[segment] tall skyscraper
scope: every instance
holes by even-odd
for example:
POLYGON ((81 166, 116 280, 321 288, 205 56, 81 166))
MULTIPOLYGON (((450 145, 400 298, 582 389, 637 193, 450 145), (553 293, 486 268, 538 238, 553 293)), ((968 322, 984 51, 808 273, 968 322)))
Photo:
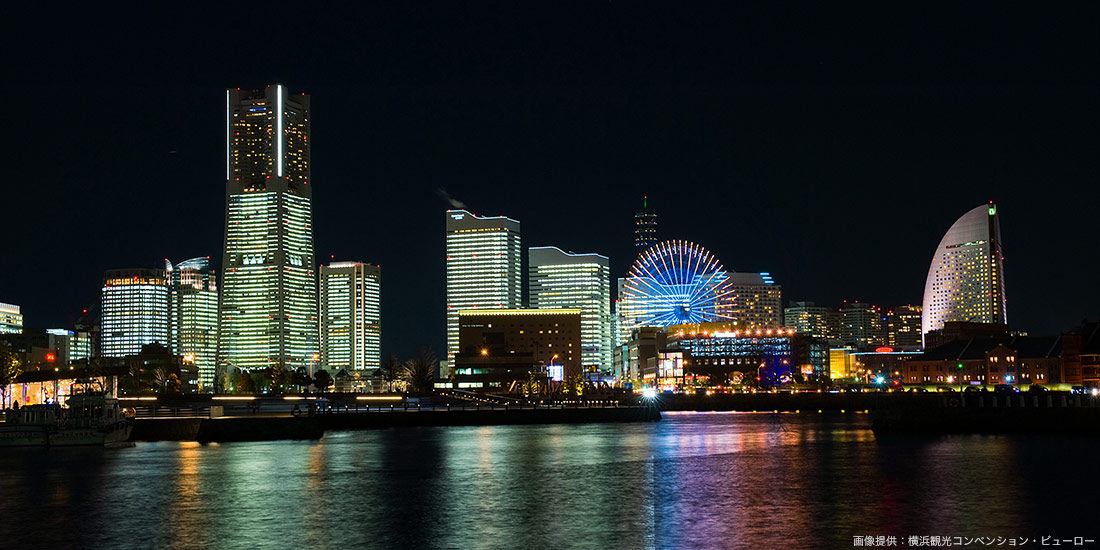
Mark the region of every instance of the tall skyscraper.
POLYGON ((380 301, 380 266, 357 262, 333 262, 320 268, 320 336, 321 348, 320 361, 324 368, 331 370, 377 368, 381 366, 380 338, 381 332, 380 301))
POLYGON ((635 248, 637 253, 640 254, 658 242, 657 229, 657 214, 648 209, 648 196, 643 196, 643 209, 635 214, 635 248))
POLYGON ((446 220, 446 245, 447 356, 450 361, 459 350, 458 312, 485 309, 516 309, 522 306, 522 265, 520 238, 520 222, 506 217, 479 217, 465 210, 448 210, 446 220))
POLYGON ((218 336, 218 294, 215 271, 211 269, 209 257, 196 257, 174 265, 165 259, 169 290, 169 347, 173 354, 182 356, 186 362, 193 363, 199 372, 198 384, 200 392, 214 391, 218 336))
POLYGON ((23 315, 22 317, 20 306, 6 303, 0 302, 0 334, 9 333, 21 333, 23 329, 23 315))
POLYGON ((139 353, 144 345, 152 343, 168 344, 169 319, 168 302, 168 284, 164 269, 122 269, 106 271, 101 294, 100 350, 103 357, 120 357, 139 353))
POLYGON ((226 97, 226 216, 219 322, 218 366, 248 370, 276 366, 291 369, 309 365, 318 351, 317 286, 312 227, 312 195, 310 153, 310 98, 307 94, 290 95, 283 85, 272 85, 257 91, 227 90, 226 97))
POLYGON ((612 371, 612 324, 610 300, 610 279, 609 258, 598 254, 577 254, 565 252, 556 247, 531 247, 529 251, 529 306, 535 309, 579 309, 581 313, 581 365, 585 368, 595 367, 600 372, 612 371))
POLYGON ((997 324, 1007 324, 1003 267, 999 221, 996 205, 992 202, 972 209, 957 220, 939 242, 928 272, 924 293, 922 315, 922 337, 930 331, 943 328, 945 322, 956 321, 997 324))

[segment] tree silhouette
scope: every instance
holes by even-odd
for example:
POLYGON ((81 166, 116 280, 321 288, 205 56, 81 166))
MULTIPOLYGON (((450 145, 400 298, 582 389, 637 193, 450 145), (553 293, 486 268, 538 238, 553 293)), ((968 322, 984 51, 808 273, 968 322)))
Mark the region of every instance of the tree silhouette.
POLYGON ((427 395, 433 393, 435 373, 438 361, 433 351, 427 347, 422 347, 415 358, 405 361, 403 376, 408 384, 410 392, 416 395, 427 395))
POLYGON ((237 370, 235 388, 237 393, 248 395, 255 394, 255 386, 249 373, 237 370))
POLYGON ((313 384, 318 391, 322 393, 326 392, 332 384, 333 380, 331 375, 325 369, 320 369, 315 374, 313 384))

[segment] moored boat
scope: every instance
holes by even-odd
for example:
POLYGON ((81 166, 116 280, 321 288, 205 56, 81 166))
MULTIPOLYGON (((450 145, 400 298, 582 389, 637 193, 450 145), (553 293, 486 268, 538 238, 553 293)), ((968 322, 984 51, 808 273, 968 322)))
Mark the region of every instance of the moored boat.
POLYGON ((104 392, 83 392, 72 395, 67 401, 67 409, 56 404, 26 406, 5 411, 5 423, 0 426, 0 446, 71 446, 84 445, 99 446, 120 444, 128 441, 133 425, 133 417, 121 408, 116 398, 104 392))

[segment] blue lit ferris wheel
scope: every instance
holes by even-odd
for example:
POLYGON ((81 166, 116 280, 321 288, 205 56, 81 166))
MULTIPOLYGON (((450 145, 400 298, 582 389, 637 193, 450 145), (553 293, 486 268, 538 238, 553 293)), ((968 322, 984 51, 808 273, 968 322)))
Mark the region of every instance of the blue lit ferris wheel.
POLYGON ((671 240, 658 243, 642 253, 634 263, 624 284, 623 295, 620 301, 624 321, 629 328, 724 321, 731 318, 725 307, 732 291, 729 279, 722 265, 710 252, 698 245, 687 241, 671 240))

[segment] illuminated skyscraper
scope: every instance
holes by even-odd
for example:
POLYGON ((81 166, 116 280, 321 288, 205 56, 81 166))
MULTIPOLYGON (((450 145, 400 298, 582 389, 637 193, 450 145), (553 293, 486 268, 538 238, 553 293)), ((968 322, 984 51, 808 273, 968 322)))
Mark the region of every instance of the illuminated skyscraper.
POLYGON ((657 214, 648 209, 648 196, 643 196, 643 209, 635 214, 635 248, 637 253, 640 254, 658 242, 657 231, 657 214))
POLYGON ((168 344, 169 319, 168 302, 168 283, 163 269, 123 269, 106 271, 101 297, 100 351, 103 357, 119 357, 138 354, 144 345, 152 343, 168 344))
POLYGON ((886 343, 885 318, 881 309, 882 308, 856 300, 851 302, 845 301, 840 311, 840 317, 841 321, 839 335, 841 343, 862 348, 882 345, 886 343))
POLYGON ((784 326, 800 334, 804 334, 822 340, 838 340, 839 333, 840 317, 839 313, 832 308, 821 306, 816 306, 814 302, 792 302, 790 307, 784 309, 784 326))
POLYGON ((308 365, 318 351, 317 292, 312 226, 312 195, 310 155, 310 96, 289 94, 281 84, 254 91, 228 90, 226 96, 226 220, 222 275, 218 350, 219 366, 249 370, 274 366, 292 369, 308 365))
POLYGON ((446 220, 446 246, 447 356, 450 361, 459 350, 458 312, 485 309, 516 309, 522 306, 522 279, 520 233, 520 222, 506 217, 480 217, 464 210, 448 210, 446 220))
POLYGON ((198 384, 200 391, 215 391, 215 379, 218 333, 218 295, 215 271, 211 269, 209 257, 198 257, 173 265, 166 259, 166 270, 169 287, 169 347, 173 354, 182 356, 186 362, 194 363, 198 371, 198 384))
POLYGON ((9 333, 21 333, 23 329, 23 317, 21 313, 20 306, 6 303, 0 302, 0 334, 9 333))
POLYGON ((320 267, 320 363, 325 368, 331 370, 377 368, 381 367, 380 338, 380 266, 355 262, 333 262, 320 267))
POLYGON ((731 321, 731 326, 737 329, 774 329, 783 326, 782 287, 776 284, 768 272, 756 273, 727 272, 729 293, 724 297, 723 307, 719 310, 721 314, 731 321))
POLYGON ((1007 324, 1004 281, 999 221, 995 204, 991 203, 975 208, 963 215, 952 225, 938 245, 927 275, 922 308, 922 335, 943 328, 945 322, 958 321, 978 323, 1007 324))
POLYGON ((922 345, 921 331, 921 306, 909 305, 901 305, 886 314, 887 322, 886 330, 887 336, 886 345, 901 348, 918 348, 922 345))
POLYGON ((581 313, 581 365, 586 368, 595 367, 600 372, 612 371, 612 322, 610 304, 610 279, 609 258, 598 254, 579 254, 567 253, 556 247, 534 247, 529 249, 529 306, 535 309, 579 309, 581 313))

